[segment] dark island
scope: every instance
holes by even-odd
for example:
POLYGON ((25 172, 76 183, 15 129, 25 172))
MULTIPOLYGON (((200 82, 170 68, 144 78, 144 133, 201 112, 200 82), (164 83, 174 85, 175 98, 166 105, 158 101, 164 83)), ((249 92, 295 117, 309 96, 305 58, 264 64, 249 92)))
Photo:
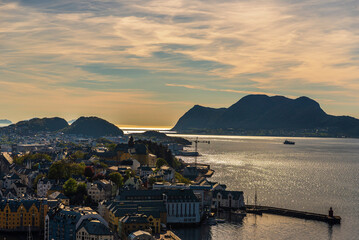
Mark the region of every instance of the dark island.
POLYGON ((275 96, 271 97, 264 95, 249 95, 244 97, 228 108, 221 108, 217 109, 196 105, 183 115, 172 130, 182 133, 209 134, 244 135, 277 136, 319 137, 359 137, 359 120, 355 118, 347 116, 333 116, 325 113, 317 102, 307 97, 300 97, 296 99, 291 99, 281 96, 275 96))
POLYGON ((80 135, 90 137, 113 136, 123 136, 123 131, 113 124, 103 119, 96 117, 81 117, 74 122, 70 126, 65 119, 57 117, 53 118, 34 118, 29 120, 21 121, 15 124, 0 128, 0 135, 10 135, 27 136, 42 133, 52 133, 61 132, 67 134, 80 135))
POLYGON ((94 137, 109 136, 123 136, 123 131, 121 130, 115 125, 103 119, 96 117, 81 117, 78 119, 69 126, 64 129, 60 130, 66 134, 72 134, 88 136, 94 137))

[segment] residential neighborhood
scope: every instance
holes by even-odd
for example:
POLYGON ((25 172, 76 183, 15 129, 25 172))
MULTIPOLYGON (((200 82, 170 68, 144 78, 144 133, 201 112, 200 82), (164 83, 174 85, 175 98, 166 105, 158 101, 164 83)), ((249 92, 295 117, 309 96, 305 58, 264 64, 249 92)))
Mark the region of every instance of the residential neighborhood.
POLYGON ((0 232, 22 232, 27 235, 46 240, 59 239, 69 240, 74 239, 100 239, 104 240, 129 239, 181 239, 171 230, 179 226, 188 226, 199 225, 207 220, 212 210, 219 208, 236 210, 244 207, 243 192, 226 190, 226 186, 209 180, 214 172, 209 165, 187 163, 176 157, 170 149, 179 144, 168 142, 161 142, 154 139, 136 139, 132 136, 90 138, 74 135, 63 135, 59 133, 44 133, 31 136, 16 136, 16 143, 8 144, 1 143, 0 164, 1 173, 0 180, 0 232))

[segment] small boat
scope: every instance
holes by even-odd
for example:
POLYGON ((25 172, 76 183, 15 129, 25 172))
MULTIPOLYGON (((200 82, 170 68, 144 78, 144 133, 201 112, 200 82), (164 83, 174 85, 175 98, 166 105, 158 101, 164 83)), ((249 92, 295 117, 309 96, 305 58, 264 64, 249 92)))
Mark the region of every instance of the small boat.
POLYGON ((283 144, 294 145, 295 145, 295 142, 287 140, 286 139, 283 143, 283 144))

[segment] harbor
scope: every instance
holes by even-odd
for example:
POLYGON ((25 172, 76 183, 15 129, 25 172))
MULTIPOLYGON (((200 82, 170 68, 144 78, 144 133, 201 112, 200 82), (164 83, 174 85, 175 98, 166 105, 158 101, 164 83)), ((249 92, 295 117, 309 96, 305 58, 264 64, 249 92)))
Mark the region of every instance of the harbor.
POLYGON ((304 211, 300 211, 288 209, 273 207, 268 206, 264 206, 246 205, 246 212, 248 213, 259 214, 259 215, 266 214, 271 214, 290 217, 299 218, 307 220, 312 220, 326 222, 330 224, 340 224, 341 220, 341 217, 328 214, 328 215, 309 212, 304 211))

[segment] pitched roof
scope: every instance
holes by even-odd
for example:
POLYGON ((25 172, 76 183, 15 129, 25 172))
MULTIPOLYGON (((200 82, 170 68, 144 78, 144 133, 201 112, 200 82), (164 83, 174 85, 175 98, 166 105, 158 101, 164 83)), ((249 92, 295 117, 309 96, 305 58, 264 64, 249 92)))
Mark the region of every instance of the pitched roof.
POLYGON ((217 190, 213 191, 213 198, 217 198, 217 195, 220 194, 221 194, 223 199, 228 199, 228 198, 230 194, 233 198, 233 200, 239 200, 243 195, 243 191, 230 191, 220 190, 217 190))
POLYGON ((19 175, 15 173, 12 173, 8 175, 7 178, 13 180, 19 180, 20 179, 19 175))
POLYGON ((40 201, 36 200, 14 200, 2 199, 0 202, 0 210, 1 208, 2 212, 7 205, 10 207, 10 211, 13 212, 17 212, 18 208, 22 205, 24 206, 27 211, 34 205, 38 210, 40 207, 40 201))
POLYGON ((55 192, 50 195, 49 196, 50 199, 70 199, 63 194, 63 193, 57 191, 55 192))
POLYGON ((10 166, 13 162, 13 158, 8 154, 10 153, 4 152, 0 155, 4 157, 2 158, 5 159, 10 166))
POLYGON ((113 235, 109 228, 107 227, 97 219, 95 220, 93 220, 87 219, 83 221, 79 227, 80 230, 83 226, 87 232, 91 235, 113 235))
POLYGON ((143 214, 138 214, 134 215, 129 215, 122 217, 119 221, 123 223, 131 224, 136 223, 148 223, 147 216, 143 214))

